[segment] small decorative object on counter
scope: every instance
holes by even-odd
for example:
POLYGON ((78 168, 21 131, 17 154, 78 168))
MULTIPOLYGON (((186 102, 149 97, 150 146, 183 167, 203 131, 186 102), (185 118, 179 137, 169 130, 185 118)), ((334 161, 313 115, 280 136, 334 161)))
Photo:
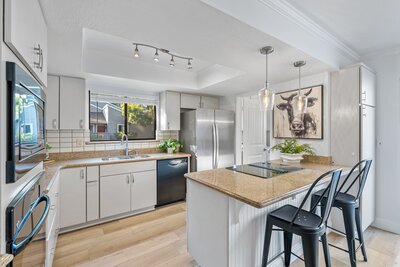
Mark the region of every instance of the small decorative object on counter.
POLYGON ((45 146, 46 152, 46 158, 43 160, 49 160, 49 150, 53 147, 46 142, 45 146))
POLYGON ((308 144, 299 144, 297 140, 295 139, 285 139, 283 143, 277 144, 271 148, 273 149, 271 150, 279 150, 281 154, 281 158, 283 162, 292 163, 298 163, 303 159, 303 155, 315 155, 314 148, 313 148, 308 144))
POLYGON ((172 153, 179 152, 180 148, 184 147, 183 146, 183 144, 176 139, 170 139, 172 138, 168 139, 163 141, 162 140, 158 147, 159 148, 163 151, 168 153, 172 153))

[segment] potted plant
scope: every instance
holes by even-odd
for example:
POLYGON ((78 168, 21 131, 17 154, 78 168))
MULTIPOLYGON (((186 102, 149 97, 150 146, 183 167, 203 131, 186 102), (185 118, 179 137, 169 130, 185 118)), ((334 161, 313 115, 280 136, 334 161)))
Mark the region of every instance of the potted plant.
POLYGON ((271 150, 279 150, 281 154, 281 158, 283 162, 289 162, 296 163, 300 162, 303 158, 303 155, 315 155, 314 148, 313 148, 308 144, 301 144, 295 139, 285 139, 283 143, 277 144, 271 148, 273 149, 271 150))
POLYGON ((179 152, 180 148, 184 147, 183 146, 183 144, 176 139, 172 139, 170 138, 168 139, 163 141, 162 140, 158 146, 161 150, 168 153, 172 153, 179 152))

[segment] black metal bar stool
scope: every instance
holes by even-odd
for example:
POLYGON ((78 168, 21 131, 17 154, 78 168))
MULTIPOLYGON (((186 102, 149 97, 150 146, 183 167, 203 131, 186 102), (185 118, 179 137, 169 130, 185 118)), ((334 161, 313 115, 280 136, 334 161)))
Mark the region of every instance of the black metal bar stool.
MULTIPOLYGON (((367 257, 363 235, 359 207, 359 201, 363 191, 369 171, 372 161, 373 160, 362 160, 353 167, 345 178, 338 191, 333 203, 333 207, 339 208, 342 212, 344 221, 345 233, 331 227, 328 228, 346 235, 348 250, 345 250, 339 247, 329 244, 332 246, 349 253, 350 262, 352 267, 356 267, 356 252, 361 246, 362 253, 365 261, 367 261, 367 257), (349 193, 349 190, 358 182, 359 187, 355 196, 349 193), (355 245, 355 230, 357 230, 358 238, 360 245, 356 250, 355 245), (358 175, 353 175, 355 171, 358 171, 358 175)), ((321 205, 321 214, 323 214, 325 210, 325 206, 330 207, 330 205, 326 205, 329 196, 322 189, 312 195, 311 202, 312 207, 319 204, 321 205)))
POLYGON ((264 267, 271 262, 284 253, 285 257, 285 266, 290 266, 290 258, 291 254, 297 256, 291 252, 293 234, 301 236, 303 248, 305 267, 314 267, 318 266, 319 251, 319 239, 321 236, 325 255, 325 263, 330 267, 330 260, 328 246, 326 238, 326 224, 334 198, 337 192, 339 178, 342 170, 338 169, 326 173, 320 176, 312 185, 298 208, 291 205, 286 205, 271 212, 267 215, 262 267, 264 267), (326 211, 322 217, 317 215, 314 211, 318 205, 311 207, 310 212, 302 209, 314 189, 321 181, 329 176, 331 176, 329 184, 323 191, 326 196, 326 211), (272 231, 279 230, 284 232, 284 251, 272 259, 268 263, 268 257, 272 231), (273 229, 273 225, 278 227, 281 229, 273 229))

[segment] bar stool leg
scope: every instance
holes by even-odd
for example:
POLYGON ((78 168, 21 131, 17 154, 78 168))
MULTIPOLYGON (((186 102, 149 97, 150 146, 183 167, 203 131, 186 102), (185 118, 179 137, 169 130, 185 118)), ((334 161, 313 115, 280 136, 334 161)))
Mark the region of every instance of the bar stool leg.
POLYGON ((355 207, 351 206, 347 206, 349 207, 343 207, 342 209, 345 227, 345 229, 347 241, 351 266, 352 267, 356 267, 356 261, 355 242, 355 238, 354 234, 355 228, 355 207))
POLYGON ((288 267, 290 266, 291 252, 292 244, 293 234, 289 232, 285 231, 284 232, 284 248, 285 262, 285 266, 288 267))
POLYGON ((273 225, 269 219, 268 221, 268 217, 267 215, 265 234, 264 243, 263 256, 262 263, 262 267, 266 267, 267 266, 269 250, 271 238, 273 225))
POLYGON ((325 263, 326 267, 331 267, 330 255, 327 239, 326 232, 325 234, 321 236, 322 243, 323 247, 325 263))
POLYGON ((304 256, 305 267, 318 267, 319 261, 319 237, 316 235, 303 235, 302 237, 302 241, 304 256))
POLYGON ((363 256, 365 262, 367 262, 367 255, 365 245, 362 228, 360 214, 359 208, 356 208, 355 213, 355 217, 357 230, 358 236, 361 246, 361 248, 363 256))

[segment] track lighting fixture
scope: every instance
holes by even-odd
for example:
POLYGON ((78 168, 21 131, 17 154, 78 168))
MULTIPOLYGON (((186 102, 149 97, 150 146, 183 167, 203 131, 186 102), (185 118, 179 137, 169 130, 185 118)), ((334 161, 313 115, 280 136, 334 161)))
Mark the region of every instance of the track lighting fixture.
POLYGON ((159 59, 158 50, 157 48, 153 59, 155 62, 159 62, 159 59))
POLYGON ((138 48, 138 45, 136 45, 134 52, 134 56, 135 58, 139 58, 140 56, 138 48))
POLYGON ((183 60, 187 60, 187 69, 190 70, 193 68, 192 63, 193 58, 189 57, 181 56, 170 52, 169 50, 157 47, 150 45, 138 43, 133 43, 133 44, 135 47, 134 52, 134 56, 135 58, 139 58, 140 56, 138 48, 139 46, 144 47, 155 49, 155 53, 153 58, 154 62, 159 62, 159 51, 163 53, 167 54, 171 56, 171 59, 169 65, 172 67, 176 66, 175 65, 175 58, 181 59, 183 60))

